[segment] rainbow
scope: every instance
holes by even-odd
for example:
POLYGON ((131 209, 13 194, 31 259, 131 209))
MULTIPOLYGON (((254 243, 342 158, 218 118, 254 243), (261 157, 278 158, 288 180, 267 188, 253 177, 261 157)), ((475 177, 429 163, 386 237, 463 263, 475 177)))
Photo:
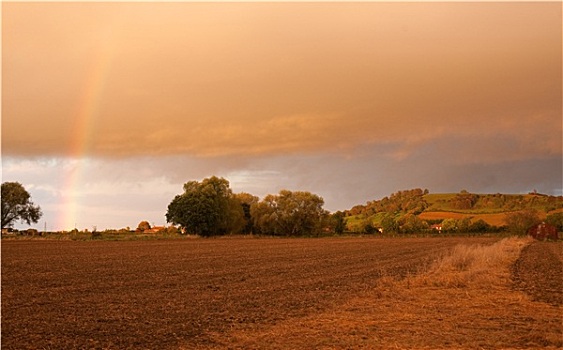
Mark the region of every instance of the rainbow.
POLYGON ((88 72, 83 91, 79 100, 79 107, 75 116, 74 124, 70 138, 71 139, 69 148, 70 168, 65 180, 64 191, 64 202, 59 223, 64 230, 73 230, 78 223, 80 205, 78 195, 82 186, 83 177, 88 161, 88 157, 93 145, 96 126, 100 113, 100 107, 103 96, 104 89, 109 75, 112 55, 112 50, 108 50, 104 42, 100 49, 96 52, 90 68, 88 72))

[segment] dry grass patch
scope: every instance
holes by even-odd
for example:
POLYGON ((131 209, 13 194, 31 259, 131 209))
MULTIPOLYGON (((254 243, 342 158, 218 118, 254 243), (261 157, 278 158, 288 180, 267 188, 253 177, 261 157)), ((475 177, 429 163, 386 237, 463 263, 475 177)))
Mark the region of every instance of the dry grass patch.
POLYGON ((509 281, 510 273, 508 266, 516 260, 523 247, 531 242, 531 238, 507 238, 493 245, 486 246, 480 245, 457 245, 451 253, 441 258, 425 273, 408 279, 405 283, 419 286, 450 287, 472 287, 476 289, 487 289, 500 287, 504 288, 509 281))
POLYGON ((390 348, 411 349, 508 349, 563 348, 562 308, 530 300, 525 294, 512 290, 509 267, 517 259, 522 248, 531 242, 523 238, 509 238, 490 246, 472 245, 457 246, 448 256, 436 257, 436 262, 425 272, 399 280, 389 277, 381 278, 376 290, 366 291, 331 310, 302 318, 287 320, 272 326, 213 335, 214 344, 206 348, 255 349, 386 349, 390 348))

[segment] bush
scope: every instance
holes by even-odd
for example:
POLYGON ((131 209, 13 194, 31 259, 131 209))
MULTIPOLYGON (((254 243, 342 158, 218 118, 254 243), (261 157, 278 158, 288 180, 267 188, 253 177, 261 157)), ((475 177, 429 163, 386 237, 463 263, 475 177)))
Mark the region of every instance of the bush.
POLYGON ((179 229, 175 226, 172 225, 167 228, 166 229, 166 233, 169 234, 179 234, 181 233, 179 229))
POLYGON ((545 222, 556 227, 559 232, 563 232, 563 212, 559 212, 557 213, 549 214, 546 219, 545 222))
POLYGON ((143 231, 147 230, 151 229, 151 226, 148 221, 141 221, 138 225, 137 230, 135 231, 140 232, 145 232, 143 231))
POLYGON ((526 234, 529 228, 540 223, 541 221, 537 211, 533 209, 527 209, 529 210, 520 211, 507 214, 505 220, 508 231, 513 234, 522 235, 526 234))
POLYGON ((481 219, 480 219, 470 224, 472 225, 469 226, 469 230, 470 232, 481 233, 488 232, 491 230, 491 226, 483 220, 481 219))
POLYGON ((364 227, 363 231, 367 234, 374 234, 377 230, 371 223, 367 223, 364 227))

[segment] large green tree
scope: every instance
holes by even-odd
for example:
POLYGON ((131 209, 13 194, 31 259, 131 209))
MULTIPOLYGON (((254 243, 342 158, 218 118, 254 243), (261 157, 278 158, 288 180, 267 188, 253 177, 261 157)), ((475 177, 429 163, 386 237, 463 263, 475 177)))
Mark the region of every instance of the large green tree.
POLYGON ((1 203, 2 207, 1 212, 1 228, 12 227, 15 222, 20 221, 29 225, 33 223, 37 223, 42 215, 40 207, 35 205, 31 200, 31 196, 19 182, 6 182, 1 184, 1 203))
POLYGON ((384 233, 394 233, 398 232, 399 228, 399 224, 394 214, 390 213, 384 213, 381 222, 381 226, 383 230, 384 233))
POLYGON ((242 230, 242 233, 248 234, 253 232, 253 222, 251 212, 250 210, 251 206, 259 202, 259 197, 253 195, 248 193, 243 192, 241 193, 234 194, 234 198, 239 202, 242 207, 244 216, 244 226, 242 230))
POLYGON ((240 202, 234 197, 226 179, 214 176, 200 181, 191 181, 184 184, 184 193, 176 196, 169 205, 166 215, 167 222, 182 226, 187 232, 205 236, 220 235, 230 233, 239 233, 244 226, 244 213, 240 202))
POLYGON ((330 215, 330 220, 329 220, 331 228, 336 234, 342 234, 346 230, 346 226, 345 213, 341 211, 338 211, 330 215))
POLYGON ((295 191, 283 190, 277 195, 268 195, 260 202, 251 206, 251 213, 255 228, 259 233, 277 235, 291 235, 289 236, 319 234, 322 230, 322 226, 328 213, 322 208, 324 201, 320 196, 304 191, 295 191))

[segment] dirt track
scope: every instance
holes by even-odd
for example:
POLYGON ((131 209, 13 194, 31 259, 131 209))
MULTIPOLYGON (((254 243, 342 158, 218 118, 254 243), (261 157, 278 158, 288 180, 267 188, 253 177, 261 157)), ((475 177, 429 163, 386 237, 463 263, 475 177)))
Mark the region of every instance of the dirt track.
POLYGON ((133 242, 2 241, 2 349, 70 348, 159 349, 213 345, 213 334, 236 330, 250 330, 317 313, 344 303, 362 291, 372 289, 380 276, 400 276, 415 272, 425 264, 459 243, 477 242, 487 244, 497 240, 478 238, 416 239, 225 239, 133 242))
POLYGON ((530 295, 534 300, 545 302, 558 306, 563 305, 563 242, 536 242, 524 248, 519 258, 512 268, 512 273, 516 289, 523 291, 530 295))

